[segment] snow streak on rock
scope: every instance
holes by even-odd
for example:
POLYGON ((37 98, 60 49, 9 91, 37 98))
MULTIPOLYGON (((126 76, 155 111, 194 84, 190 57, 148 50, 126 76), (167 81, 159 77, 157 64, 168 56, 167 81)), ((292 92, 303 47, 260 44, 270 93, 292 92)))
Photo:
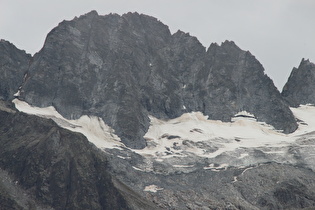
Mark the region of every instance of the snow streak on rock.
POLYGON ((114 130, 104 123, 104 121, 99 117, 83 115, 79 119, 75 120, 70 120, 66 119, 59 114, 53 106, 43 108, 35 107, 30 106, 30 105, 23 101, 17 100, 19 99, 14 99, 13 102, 18 110, 30 114, 35 115, 54 120, 58 125, 62 127, 72 131, 81 133, 86 136, 88 140, 100 148, 119 148, 124 145, 120 141, 119 137, 114 134, 114 130))

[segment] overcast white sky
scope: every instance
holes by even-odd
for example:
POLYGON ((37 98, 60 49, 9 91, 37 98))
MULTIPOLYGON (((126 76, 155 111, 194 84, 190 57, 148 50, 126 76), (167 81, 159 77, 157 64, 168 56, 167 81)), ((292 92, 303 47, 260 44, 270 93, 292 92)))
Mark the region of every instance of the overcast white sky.
POLYGON ((179 29, 197 37, 202 44, 208 48, 212 42, 220 43, 226 40, 233 40, 242 50, 249 50, 263 65, 267 74, 272 78, 276 86, 281 90, 293 67, 297 67, 302 58, 307 58, 315 64, 315 0, 194 0, 86 0, 0 0, 0 39, 7 40, 29 53, 33 54, 40 50, 49 31, 64 19, 69 20, 95 9, 101 15, 112 13, 122 14, 130 11, 142 13, 156 17, 169 27, 172 33, 179 29))

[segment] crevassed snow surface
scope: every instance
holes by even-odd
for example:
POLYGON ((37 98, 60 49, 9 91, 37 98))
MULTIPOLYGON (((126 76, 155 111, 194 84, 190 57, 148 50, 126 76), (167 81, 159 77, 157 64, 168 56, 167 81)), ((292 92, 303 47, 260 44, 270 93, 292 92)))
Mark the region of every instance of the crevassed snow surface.
MULTIPOLYGON (((208 117, 199 112, 186 113, 175 119, 164 121, 150 116, 151 124, 148 131, 144 136, 148 143, 147 147, 141 150, 133 150, 146 157, 155 159, 161 161, 169 159, 178 160, 187 157, 195 156, 212 160, 217 163, 217 167, 211 164, 203 169, 210 169, 214 171, 221 170, 229 166, 234 166, 241 167, 255 164, 259 161, 263 162, 268 160, 284 163, 296 163, 296 160, 290 152, 296 149, 305 156, 304 160, 314 167, 315 155, 315 140, 309 137, 315 136, 315 106, 304 105, 297 108, 290 108, 299 121, 299 127, 294 133, 288 134, 284 134, 265 123, 257 121, 252 114, 243 111, 235 115, 231 122, 224 122, 207 119, 208 117), (263 154, 260 158, 259 153, 263 154)), ((177 167, 180 165, 187 167, 185 162, 175 162, 172 167, 177 167)))
POLYGON ((27 103, 18 99, 14 99, 13 102, 18 110, 25 113, 35 115, 42 117, 51 119, 55 121, 58 125, 62 127, 72 131, 81 133, 86 136, 88 140, 100 148, 119 148, 124 145, 120 142, 120 138, 114 134, 114 130, 104 123, 104 122, 101 118, 93 116, 87 116, 85 115, 76 120, 70 120, 66 119, 57 112, 54 107, 51 106, 43 108, 35 107, 31 106, 27 103))
POLYGON ((203 157, 212 158, 222 153, 234 150, 238 148, 243 148, 267 146, 279 147, 291 143, 295 140, 282 133, 275 130, 272 126, 256 121, 251 114, 247 114, 249 118, 245 117, 246 111, 236 115, 237 116, 243 116, 233 118, 231 123, 213 120, 209 120, 200 112, 193 112, 191 113, 186 113, 178 118, 166 121, 160 120, 151 116, 151 125, 148 131, 144 136, 147 140, 149 146, 142 150, 134 150, 144 155, 152 155, 161 158, 166 158, 180 154, 184 151, 193 153, 203 157), (206 150, 207 145, 211 151, 206 150))
MULTIPOLYGON (((211 170, 215 171, 222 170, 229 166, 243 167, 253 164, 258 160, 265 161, 264 157, 257 157, 256 151, 259 150, 270 160, 280 162, 294 162, 295 160, 291 153, 294 150, 299 150, 299 152, 307 163, 314 165, 315 159, 315 138, 310 138, 315 136, 315 106, 304 105, 297 108, 290 108, 295 116, 300 120, 298 129, 293 133, 286 135, 274 129, 273 127, 262 122, 257 122, 253 115, 245 111, 243 111, 235 115, 231 122, 224 122, 207 119, 208 117, 199 112, 186 113, 177 118, 165 121, 150 116, 151 124, 148 131, 144 137, 147 141, 147 147, 140 150, 133 149, 132 151, 137 153, 148 159, 163 162, 163 161, 170 162, 176 168, 183 168, 188 169, 194 167, 194 163, 190 157, 204 158, 215 161, 217 165, 211 164, 203 168, 206 170, 211 170)), ((13 100, 17 109, 23 112, 53 119, 59 125, 64 128, 84 134, 90 141, 100 148, 120 148, 125 147, 120 141, 119 137, 113 133, 115 131, 105 124, 101 118, 90 116, 83 116, 77 120, 69 120, 64 118, 52 107, 41 108, 33 107, 22 101, 15 99, 13 100)), ((140 167, 135 168, 142 171, 151 171, 150 167, 146 166, 140 167)))

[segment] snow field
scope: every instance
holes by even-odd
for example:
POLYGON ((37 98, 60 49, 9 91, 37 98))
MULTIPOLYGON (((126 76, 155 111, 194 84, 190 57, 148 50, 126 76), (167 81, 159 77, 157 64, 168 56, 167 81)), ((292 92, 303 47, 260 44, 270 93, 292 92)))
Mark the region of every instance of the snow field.
POLYGON ((13 102, 18 110, 25 113, 51 119, 55 121, 58 125, 64 128, 72 131, 81 133, 87 137, 87 139, 98 147, 102 149, 107 148, 116 148, 120 149, 124 145, 120 142, 120 138, 114 134, 114 130, 104 123, 104 122, 101 118, 93 116, 87 116, 85 115, 76 120, 70 120, 66 119, 57 112, 54 107, 51 106, 43 108, 35 107, 31 106, 25 102, 14 98, 13 102))
MULTIPOLYGON (((218 171, 230 166, 244 167, 244 165, 251 165, 256 160, 252 158, 254 149, 261 151, 274 161, 283 162, 292 160, 292 154, 288 154, 288 148, 302 148, 305 156, 305 161, 313 164, 315 157, 315 143, 311 137, 315 136, 315 106, 303 105, 299 107, 291 109, 294 114, 299 121, 299 128, 293 133, 286 135, 274 129, 273 127, 262 122, 257 122, 253 115, 245 111, 236 114, 234 118, 229 122, 223 122, 214 120, 210 120, 200 112, 186 113, 177 118, 168 120, 161 120, 150 116, 150 126, 148 131, 144 137, 147 141, 148 146, 141 150, 135 149, 129 149, 141 155, 150 162, 155 161, 162 162, 170 158, 177 158, 173 165, 174 168, 189 168, 194 167, 193 163, 185 161, 188 157, 196 157, 220 160, 218 166, 210 165, 203 169, 208 170, 218 171)), ((104 123, 103 119, 93 116, 82 116, 76 120, 68 120, 61 116, 52 106, 44 108, 33 107, 26 103, 17 99, 13 100, 17 109, 26 113, 52 119, 60 126, 69 130, 82 133, 91 142, 101 149, 107 148, 111 149, 115 148, 117 149, 126 148, 121 142, 119 137, 115 134, 114 130, 104 123)), ((139 170, 150 171, 150 164, 146 167, 136 168, 139 170)))

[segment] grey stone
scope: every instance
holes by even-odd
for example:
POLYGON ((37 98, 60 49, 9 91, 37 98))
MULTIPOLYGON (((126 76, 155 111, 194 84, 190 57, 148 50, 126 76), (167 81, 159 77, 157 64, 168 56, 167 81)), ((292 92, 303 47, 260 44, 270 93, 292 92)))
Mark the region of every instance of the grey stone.
POLYGON ((289 105, 293 107, 297 107, 302 104, 302 105, 309 104, 315 104, 315 64, 309 61, 308 59, 306 60, 303 58, 298 68, 293 68, 293 69, 287 82, 283 88, 281 95, 282 93, 282 95, 289 104, 289 105))
POLYGON ((141 196, 111 175, 107 157, 105 153, 94 146, 81 134, 68 131, 59 127, 51 120, 25 114, 19 112, 13 113, 0 110, 0 143, 1 147, 0 154, 0 209, 117 209, 157 209, 156 205, 150 202, 145 198, 141 196))
POLYGON ((272 125, 277 129, 289 133, 295 131, 297 127, 293 114, 282 98, 279 92, 274 85, 272 81, 264 72, 263 66, 259 62, 250 52, 246 52, 242 50, 232 42, 226 41, 220 46, 213 43, 207 51, 206 64, 206 68, 199 72, 198 78, 200 87, 200 91, 196 91, 203 104, 199 104, 199 108, 212 119, 228 121, 237 113, 244 110, 255 115, 258 121, 265 122, 272 125))
POLYGON ((13 44, 7 41, 1 39, 0 42, 0 96, 0 100, 12 100, 14 97, 14 95, 22 84, 25 79, 25 75, 28 69, 31 59, 31 55, 22 50, 17 49, 13 44))

